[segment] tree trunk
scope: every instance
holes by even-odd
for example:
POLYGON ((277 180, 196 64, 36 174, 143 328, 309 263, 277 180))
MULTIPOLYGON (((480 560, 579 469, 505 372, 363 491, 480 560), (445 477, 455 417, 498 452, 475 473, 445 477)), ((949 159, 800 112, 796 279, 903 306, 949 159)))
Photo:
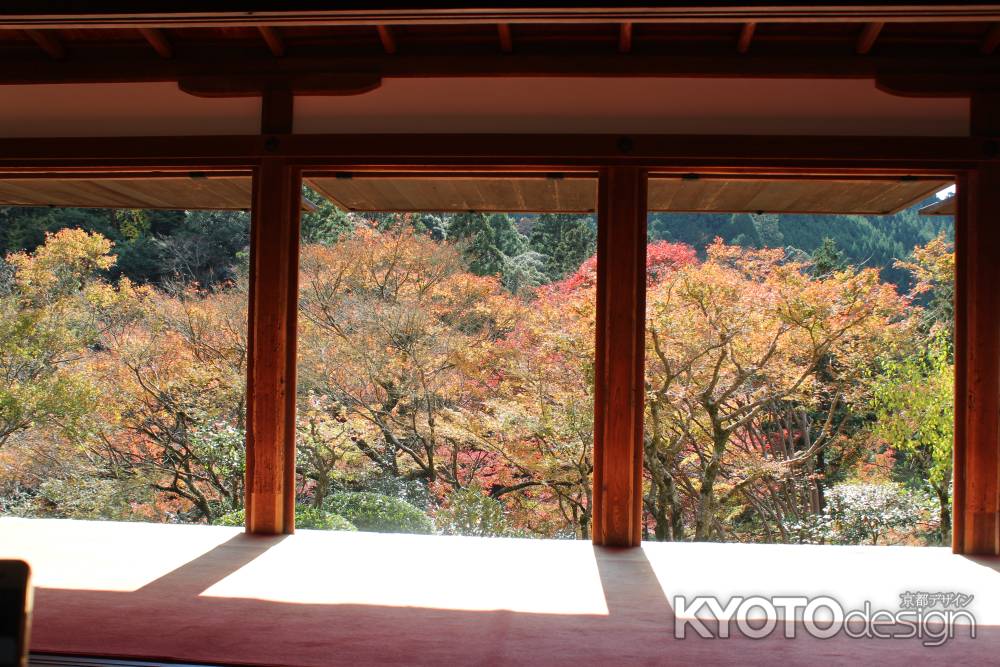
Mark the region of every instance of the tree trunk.
POLYGON ((941 486, 935 485, 935 491, 939 501, 940 507, 940 529, 941 539, 943 544, 948 544, 950 540, 952 525, 950 498, 949 492, 946 484, 941 486))

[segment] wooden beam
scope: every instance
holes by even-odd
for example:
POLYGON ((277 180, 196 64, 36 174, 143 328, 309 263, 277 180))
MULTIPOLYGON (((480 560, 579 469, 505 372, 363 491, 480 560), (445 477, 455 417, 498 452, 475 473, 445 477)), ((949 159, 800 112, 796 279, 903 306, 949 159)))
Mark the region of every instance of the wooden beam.
POLYGON ((619 25, 619 39, 618 48, 620 53, 628 53, 632 50, 633 34, 633 24, 630 22, 625 22, 619 25))
POLYGON ((464 77, 531 76, 575 77, 818 78, 871 78, 883 72, 897 72, 938 87, 952 77, 972 81, 982 78, 991 86, 1000 75, 996 63, 979 55, 950 57, 874 55, 864 58, 821 55, 798 49, 783 53, 738 54, 734 51, 709 55, 634 53, 627 59, 605 48, 575 50, 548 48, 510 54, 504 58, 482 53, 461 54, 457 52, 408 54, 406 59, 385 54, 346 56, 333 54, 321 48, 310 50, 303 47, 281 58, 218 45, 190 46, 170 60, 152 57, 147 49, 122 45, 92 50, 86 59, 76 58, 57 63, 7 57, 0 58, 0 84, 67 83, 109 83, 175 81, 183 77, 217 76, 222 77, 254 76, 278 78, 326 74, 351 75, 379 73, 382 77, 464 77))
POLYGON ((505 23, 497 23, 498 36, 502 53, 511 53, 513 50, 513 45, 511 29, 509 24, 505 23))
POLYGON ((752 22, 747 22, 742 27, 737 42, 737 53, 744 54, 748 52, 756 29, 756 23, 752 22))
POLYGON ((906 97, 970 97, 983 94, 993 94, 1000 93, 1000 71, 992 72, 952 72, 905 70, 898 70, 894 68, 878 72, 875 77, 876 88, 890 94, 906 97))
POLYGON ((293 131, 294 109, 294 96, 291 90, 285 89, 274 89, 264 91, 261 102, 261 134, 289 134, 293 131))
POLYGON ((989 30, 983 39, 980 45, 980 53, 984 55, 989 55, 993 53, 1000 44, 1000 23, 995 23, 989 30))
POLYGON ((646 173, 638 167, 616 167, 601 170, 598 199, 598 262, 595 351, 594 490, 593 542, 603 546, 639 546, 641 538, 641 511, 643 444, 646 248, 646 173))
POLYGON ((31 39, 54 60, 61 60, 66 56, 65 48, 52 31, 44 30, 29 29, 24 31, 27 36, 31 39))
POLYGON ((295 474, 295 395, 299 228, 301 206, 301 177, 297 170, 281 159, 264 159, 254 173, 251 239, 247 399, 246 532, 257 534, 287 534, 294 532, 295 474))
POLYGON ((1000 225, 995 223, 1000 217, 1000 168, 991 164, 971 172, 959 181, 956 227, 956 329, 955 454, 953 551, 965 554, 1000 554, 1000 431, 1000 293, 996 288, 1000 281, 1000 225))
POLYGON ((878 37, 885 25, 884 21, 878 21, 865 24, 858 38, 855 50, 858 55, 867 55, 872 49, 878 37))
POLYGON ((715 168, 747 169, 759 174, 791 171, 813 174, 866 170, 870 173, 952 174, 984 162, 997 162, 996 141, 991 137, 721 135, 655 135, 577 134, 555 135, 521 134, 352 134, 289 135, 276 144, 259 135, 10 138, 0 140, 0 168, 30 170, 52 166, 90 171, 107 166, 248 166, 263 157, 281 157, 325 165, 414 166, 535 166, 546 171, 559 171, 571 166, 640 165, 661 169, 669 167, 686 171, 715 168))
POLYGON ((332 75, 315 74, 289 78, 247 75, 225 77, 213 76, 195 76, 182 78, 177 82, 180 90, 198 97, 218 98, 225 97, 251 97, 258 96, 269 90, 283 89, 301 95, 347 96, 366 93, 381 87, 382 79, 378 74, 332 75))
POLYGON ((139 28, 139 31, 146 40, 161 57, 169 59, 173 57, 173 49, 164 31, 157 28, 139 28))
POLYGON ((390 26, 380 24, 376 26, 381 43, 386 54, 391 55, 395 54, 397 51, 397 45, 392 31, 390 26))
POLYGON ((504 7, 443 7, 432 10, 415 10, 399 2, 369 2, 361 9, 353 5, 342 9, 294 10, 275 8, 257 8, 256 12, 235 11, 227 4, 192 2, 170 2, 170 10, 86 11, 67 12, 64 8, 45 9, 43 2, 34 11, 0 9, 0 16, 5 24, 18 28, 115 28, 145 26, 175 28, 257 26, 317 26, 393 24, 400 25, 435 25, 517 23, 606 24, 627 21, 653 23, 743 23, 748 21, 778 23, 856 23, 860 21, 878 21, 907 23, 970 22, 1000 21, 1000 10, 995 3, 872 3, 846 2, 833 5, 829 3, 733 3, 708 5, 691 2, 621 6, 569 7, 562 3, 549 5, 526 2, 504 3, 504 7))
POLYGON ((262 37, 273 56, 280 57, 285 54, 285 47, 284 42, 279 33, 277 28, 266 26, 257 26, 262 37))

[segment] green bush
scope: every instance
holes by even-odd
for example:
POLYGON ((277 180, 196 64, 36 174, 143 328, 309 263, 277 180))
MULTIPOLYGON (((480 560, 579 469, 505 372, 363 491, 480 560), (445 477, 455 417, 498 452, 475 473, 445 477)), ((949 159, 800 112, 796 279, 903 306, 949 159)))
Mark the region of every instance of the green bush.
POLYGON ((503 512, 503 506, 501 502, 483 493, 478 485, 468 487, 456 490, 449 494, 446 505, 437 511, 435 518, 439 530, 446 534, 493 537, 507 535, 509 531, 503 512))
POLYGON ((356 526, 358 530, 377 532, 430 534, 433 530, 433 524, 430 518, 418 508, 401 499, 369 492, 338 492, 328 497, 324 502, 324 509, 344 517, 356 526))
MULTIPOLYGON (((353 524, 342 516, 319 509, 308 507, 297 507, 295 514, 296 528, 327 530, 355 531, 358 529, 353 524)), ((214 525, 245 526, 245 510, 238 510, 220 516, 214 521, 214 525)))

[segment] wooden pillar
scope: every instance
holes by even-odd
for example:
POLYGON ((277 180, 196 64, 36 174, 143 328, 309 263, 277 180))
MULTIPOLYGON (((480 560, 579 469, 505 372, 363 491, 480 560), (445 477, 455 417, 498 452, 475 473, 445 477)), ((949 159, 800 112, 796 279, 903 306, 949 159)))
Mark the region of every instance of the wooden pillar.
MULTIPOLYGON (((956 229, 955 360, 955 409, 953 549, 956 553, 977 554, 1000 554, 1000 165, 987 161, 962 175, 958 180, 956 229)), ((970 107, 971 134, 982 137, 1000 138, 1000 96, 991 95, 973 95, 970 107)))
POLYGON ((595 412, 593 540, 595 544, 609 546, 639 546, 641 538, 641 509, 643 445, 646 236, 646 175, 644 170, 631 167, 613 167, 602 170, 600 176, 598 210, 598 263, 595 356, 595 412))
POLYGON ((956 221, 956 331, 955 459, 953 551, 967 554, 1000 554, 1000 398, 1000 166, 988 164, 966 174, 958 183, 958 213, 956 221))
POLYGON ((251 248, 247 401, 246 526, 249 533, 270 534, 292 533, 294 529, 295 392, 299 227, 301 200, 301 178, 298 170, 278 159, 265 159, 254 174, 251 248))

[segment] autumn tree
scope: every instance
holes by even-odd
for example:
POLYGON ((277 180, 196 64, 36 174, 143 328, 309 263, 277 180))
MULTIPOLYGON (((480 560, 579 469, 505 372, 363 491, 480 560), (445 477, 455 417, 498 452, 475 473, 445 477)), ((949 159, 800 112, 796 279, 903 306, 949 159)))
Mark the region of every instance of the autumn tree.
POLYGON ((863 388, 852 379, 906 330, 905 303, 890 285, 881 283, 875 270, 844 270, 824 278, 812 278, 806 265, 786 261, 783 250, 749 250, 717 242, 708 248, 707 260, 672 271, 648 289, 647 411, 646 462, 652 481, 647 503, 663 539, 684 539, 688 513, 696 541, 725 537, 727 503, 753 483, 778 479, 803 466, 838 436, 834 410, 818 425, 802 412, 792 456, 777 458, 767 452, 773 445, 766 432, 760 438, 762 455, 747 459, 737 455, 736 444, 754 424, 768 431, 775 426, 758 420, 778 404, 809 406, 824 400, 832 406, 855 397, 863 388), (823 382, 816 371, 825 364, 833 380, 823 382))
POLYGON ((210 522, 216 517, 242 507, 245 458, 245 409, 247 301, 245 278, 223 290, 207 292, 191 286, 177 293, 153 292, 141 301, 142 317, 122 328, 108 332, 104 339, 105 349, 91 360, 92 372, 101 379, 106 397, 100 408, 104 426, 94 447, 110 465, 144 476, 165 501, 164 511, 192 520, 210 522))
MULTIPOLYGON (((7 257, 6 275, 0 295, 0 377, 0 448, 15 434, 36 426, 57 428, 70 438, 97 395, 97 387, 74 371, 90 347, 98 343, 103 327, 101 308, 116 299, 115 291, 101 281, 100 274, 115 265, 110 242, 99 235, 76 229, 66 229, 46 236, 46 243, 31 253, 14 253, 7 257)), ((131 285, 126 282, 122 290, 131 291, 131 285)))
MULTIPOLYGON (((448 414, 477 411, 489 389, 476 375, 466 371, 479 365, 481 356, 514 326, 515 304, 494 278, 469 275, 457 247, 415 232, 412 228, 399 226, 383 232, 364 227, 332 247, 306 246, 302 254, 300 285, 299 396, 313 415, 321 407, 327 420, 341 418, 349 427, 349 441, 377 475, 459 487, 465 485, 458 459, 466 444, 461 433, 447 429, 448 414)), ((344 431, 335 429, 323 435, 331 452, 344 431)))

